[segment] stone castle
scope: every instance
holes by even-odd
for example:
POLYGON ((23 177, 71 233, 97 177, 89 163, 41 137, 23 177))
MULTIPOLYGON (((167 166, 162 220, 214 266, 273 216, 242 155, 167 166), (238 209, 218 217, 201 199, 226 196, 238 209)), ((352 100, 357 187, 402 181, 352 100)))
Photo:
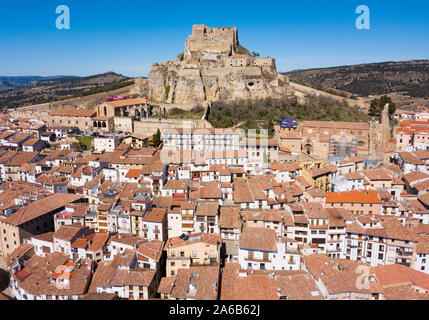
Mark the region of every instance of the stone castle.
POLYGON ((190 104, 198 102, 243 99, 252 99, 274 97, 280 97, 289 94, 289 81, 288 77, 281 75, 277 72, 275 59, 254 57, 250 52, 239 44, 237 28, 210 28, 204 25, 194 25, 192 33, 185 42, 184 52, 173 61, 167 61, 160 64, 153 64, 147 80, 136 82, 136 88, 132 88, 132 92, 146 92, 152 101, 180 104, 190 104))

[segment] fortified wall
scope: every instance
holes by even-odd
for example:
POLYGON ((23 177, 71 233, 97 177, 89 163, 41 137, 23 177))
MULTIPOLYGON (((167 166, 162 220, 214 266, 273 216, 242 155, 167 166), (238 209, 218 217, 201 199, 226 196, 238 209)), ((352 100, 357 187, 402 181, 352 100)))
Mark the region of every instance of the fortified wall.
POLYGON ((212 125, 208 121, 204 120, 192 120, 170 119, 146 118, 139 121, 134 121, 134 133, 137 133, 147 135, 155 135, 159 128, 162 134, 163 130, 175 128, 195 129, 203 129, 212 128, 212 125))

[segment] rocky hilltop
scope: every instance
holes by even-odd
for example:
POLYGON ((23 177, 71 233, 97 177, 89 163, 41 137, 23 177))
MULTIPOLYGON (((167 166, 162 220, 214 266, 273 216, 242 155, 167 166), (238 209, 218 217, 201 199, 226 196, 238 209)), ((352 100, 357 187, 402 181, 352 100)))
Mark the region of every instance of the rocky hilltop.
POLYGON ((194 25, 190 36, 186 39, 184 52, 173 61, 167 61, 160 64, 153 64, 147 80, 136 82, 137 91, 146 92, 152 101, 181 104, 210 101, 245 99, 255 99, 281 97, 289 93, 289 80, 287 76, 282 75, 277 72, 275 58, 258 58, 251 55, 249 51, 241 46, 238 39, 238 32, 236 28, 210 28, 204 25, 194 25))

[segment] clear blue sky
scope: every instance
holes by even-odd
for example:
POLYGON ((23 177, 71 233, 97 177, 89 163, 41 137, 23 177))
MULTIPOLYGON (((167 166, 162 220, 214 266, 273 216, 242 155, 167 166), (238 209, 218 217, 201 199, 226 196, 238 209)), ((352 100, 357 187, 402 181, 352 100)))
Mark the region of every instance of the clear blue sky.
POLYGON ((279 71, 361 63, 429 58, 429 1, 425 0, 359 0, 257 1, 230 0, 200 1, 99 0, 40 0, 0 0, 0 75, 89 75, 109 71, 113 71, 130 76, 145 76, 149 72, 151 63, 175 58, 183 50, 185 39, 191 32, 192 24, 205 24, 209 26, 236 26, 239 31, 239 40, 242 45, 265 56, 276 57, 279 71), (71 11, 71 30, 57 30, 55 26, 57 5, 68 5, 71 11), (356 30, 356 7, 362 4, 369 6, 371 13, 371 30, 356 30))

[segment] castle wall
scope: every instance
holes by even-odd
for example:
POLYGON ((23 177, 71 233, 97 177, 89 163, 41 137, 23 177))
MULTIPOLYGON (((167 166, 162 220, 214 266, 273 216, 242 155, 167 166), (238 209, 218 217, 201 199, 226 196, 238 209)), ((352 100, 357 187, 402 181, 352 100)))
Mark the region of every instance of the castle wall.
POLYGON ((192 120, 170 119, 147 118, 140 121, 134 121, 134 133, 137 133, 147 135, 152 135, 156 134, 157 130, 160 129, 161 133, 165 130, 175 128, 212 128, 211 124, 205 120, 192 120))

